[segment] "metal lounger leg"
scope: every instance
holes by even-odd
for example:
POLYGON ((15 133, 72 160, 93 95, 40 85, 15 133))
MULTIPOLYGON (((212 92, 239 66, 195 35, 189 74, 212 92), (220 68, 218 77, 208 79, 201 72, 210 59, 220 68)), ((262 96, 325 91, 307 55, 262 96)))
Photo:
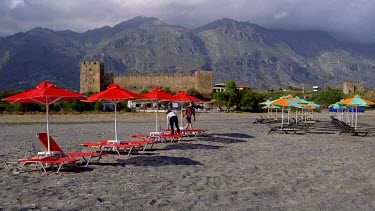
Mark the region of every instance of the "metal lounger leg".
POLYGON ((87 167, 89 164, 92 158, 92 154, 91 156, 88 156, 90 157, 86 160, 84 156, 82 156, 85 161, 86 161, 86 165, 83 167, 87 167))
POLYGON ((56 174, 59 173, 60 170, 65 162, 62 162, 59 166, 56 172, 56 174))
POLYGON ((129 156, 131 152, 133 148, 133 147, 131 147, 128 153, 129 156))

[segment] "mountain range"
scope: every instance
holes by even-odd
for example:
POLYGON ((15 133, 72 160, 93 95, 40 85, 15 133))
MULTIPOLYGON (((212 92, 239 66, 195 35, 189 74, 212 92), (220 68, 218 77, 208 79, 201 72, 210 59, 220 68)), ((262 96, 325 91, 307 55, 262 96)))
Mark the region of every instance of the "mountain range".
POLYGON ((156 18, 148 17, 136 17, 111 27, 107 26, 79 33, 68 30, 64 31, 56 31, 39 27, 31 30, 0 38, 0 91, 9 90, 25 90, 33 88, 41 81, 47 81, 55 83, 60 87, 73 90, 79 90, 79 61, 99 60, 103 61, 105 66, 105 72, 110 73, 142 74, 191 73, 197 70, 213 71, 213 83, 226 82, 233 80, 238 84, 248 85, 255 89, 277 89, 289 86, 311 88, 315 85, 322 86, 340 87, 344 81, 355 82, 364 82, 366 88, 375 88, 375 44, 349 43, 336 39, 326 32, 322 31, 292 31, 277 29, 269 29, 247 22, 241 22, 226 18, 215 21, 196 29, 190 29, 179 26, 170 25, 156 18))

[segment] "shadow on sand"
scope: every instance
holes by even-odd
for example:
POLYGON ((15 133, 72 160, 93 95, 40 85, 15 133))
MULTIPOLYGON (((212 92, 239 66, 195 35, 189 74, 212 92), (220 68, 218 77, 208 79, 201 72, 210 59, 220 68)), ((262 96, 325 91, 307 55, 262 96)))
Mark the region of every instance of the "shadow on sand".
POLYGON ((212 134, 210 135, 219 136, 224 136, 234 138, 253 138, 255 137, 247 134, 241 133, 221 133, 219 134, 212 134))
POLYGON ((145 166, 156 166, 177 165, 204 165, 201 163, 196 161, 189 158, 181 157, 161 156, 152 156, 148 157, 132 157, 128 159, 118 160, 119 165, 124 166, 124 165, 145 166))
POLYGON ((236 143, 247 142, 247 141, 239 139, 230 138, 222 137, 211 137, 207 138, 205 137, 201 137, 197 140, 202 141, 213 142, 227 144, 232 144, 236 143))
POLYGON ((188 143, 190 144, 186 144, 170 145, 166 146, 165 149, 168 150, 174 149, 181 150, 201 149, 210 150, 222 148, 221 146, 208 145, 200 144, 194 144, 188 143))

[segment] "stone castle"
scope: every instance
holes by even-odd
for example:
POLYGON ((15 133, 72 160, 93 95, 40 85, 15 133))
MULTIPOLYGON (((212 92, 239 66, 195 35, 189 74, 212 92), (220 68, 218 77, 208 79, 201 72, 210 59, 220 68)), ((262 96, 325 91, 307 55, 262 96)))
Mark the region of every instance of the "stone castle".
POLYGON ((109 84, 115 83, 120 85, 125 89, 139 94, 143 90, 148 90, 150 91, 156 87, 167 88, 174 91, 186 91, 192 88, 205 95, 208 95, 212 93, 212 71, 199 71, 199 70, 192 74, 112 74, 104 74, 104 63, 99 61, 86 61, 80 63, 80 93, 96 93, 105 90, 109 84))
POLYGON ((346 94, 353 94, 357 93, 365 91, 364 90, 364 83, 356 83, 344 82, 343 85, 343 93, 346 94))

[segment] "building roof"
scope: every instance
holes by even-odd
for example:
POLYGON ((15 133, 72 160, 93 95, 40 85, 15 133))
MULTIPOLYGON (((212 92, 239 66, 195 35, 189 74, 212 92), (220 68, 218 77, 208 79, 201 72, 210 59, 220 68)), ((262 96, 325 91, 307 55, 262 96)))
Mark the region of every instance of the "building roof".
POLYGON ((235 87, 240 88, 250 88, 250 86, 244 85, 238 85, 235 87))

